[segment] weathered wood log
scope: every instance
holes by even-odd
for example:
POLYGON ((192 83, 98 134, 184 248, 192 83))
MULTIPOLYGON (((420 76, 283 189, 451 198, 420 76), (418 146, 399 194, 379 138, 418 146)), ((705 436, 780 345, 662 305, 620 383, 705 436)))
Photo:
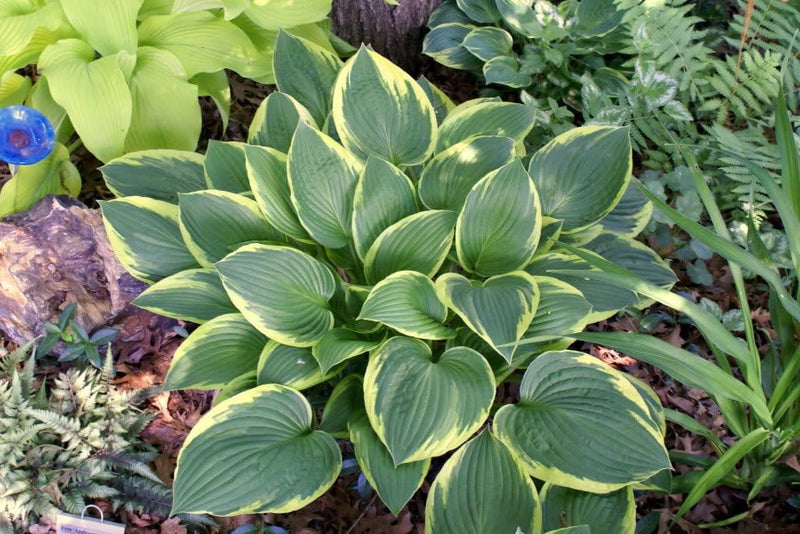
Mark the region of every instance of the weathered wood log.
POLYGON ((441 0, 400 0, 399 5, 389 5, 383 0, 334 0, 331 15, 334 33, 354 46, 358 46, 361 42, 372 45, 373 49, 393 62, 414 76, 418 75, 424 27, 428 17, 441 0))
POLYGON ((129 275, 115 258, 105 233, 99 211, 89 209, 74 198, 63 196, 51 197, 43 199, 29 211, 10 216, 0 223, 0 332, 5 338, 18 344, 42 335, 44 322, 55 322, 61 311, 72 302, 78 302, 76 321, 90 331, 101 325, 109 324, 137 309, 129 304, 146 286, 129 275))

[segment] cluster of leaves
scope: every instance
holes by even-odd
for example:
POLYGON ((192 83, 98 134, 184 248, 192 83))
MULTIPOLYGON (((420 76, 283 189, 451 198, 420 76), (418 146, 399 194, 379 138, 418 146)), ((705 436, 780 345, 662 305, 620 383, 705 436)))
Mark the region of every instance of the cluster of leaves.
POLYGON ((58 319, 58 323, 46 323, 44 327, 47 335, 36 348, 39 355, 47 355, 59 342, 63 342, 66 346, 58 356, 58 362, 88 360, 93 366, 99 369, 103 369, 103 362, 100 356, 101 350, 115 339, 119 333, 119 329, 111 328, 101 328, 90 335, 83 326, 74 320, 77 303, 72 303, 63 310, 58 319))
POLYGON ((0 451, 3 461, 0 465, 0 533, 19 533, 40 516, 54 516, 57 509, 80 514, 86 499, 109 499, 115 508, 121 506, 130 511, 148 511, 166 515, 171 505, 171 492, 147 466, 157 455, 156 451, 142 441, 139 435, 151 417, 135 408, 130 397, 114 392, 110 384, 111 356, 106 359, 104 370, 71 368, 48 384, 35 378, 35 361, 28 345, 0 358, 0 451))
POLYGON ((164 387, 221 389, 214 408, 193 428, 178 458, 174 510, 222 515, 296 510, 322 494, 338 476, 343 462, 336 438, 349 439, 365 478, 396 514, 421 485, 435 456, 448 458, 433 482, 427 503, 426 527, 429 532, 540 532, 590 523, 615 532, 633 532, 633 487, 668 487, 669 463, 663 444, 664 423, 657 398, 648 387, 584 354, 565 350, 586 324, 648 302, 582 275, 593 267, 566 249, 567 245, 594 252, 640 274, 658 287, 670 287, 675 276, 655 253, 633 239, 649 218, 651 206, 631 183, 631 144, 625 128, 588 126, 557 137, 521 163, 534 114, 528 106, 483 98, 456 106, 424 79, 417 82, 375 52, 363 48, 345 64, 321 47, 281 31, 273 64, 280 91, 270 94, 257 111, 247 143, 212 143, 206 156, 176 151, 143 151, 114 160, 102 168, 108 186, 120 198, 101 204, 107 232, 118 258, 134 276, 151 284, 135 304, 162 314, 201 323, 176 352, 164 387), (519 403, 492 411, 496 386, 524 368, 519 403), (322 419, 318 425, 309 399, 321 399, 322 419))
POLYGON ((78 194, 81 182, 64 146, 75 132, 88 150, 104 162, 128 152, 151 148, 194 149, 201 131, 201 113, 198 96, 210 96, 216 103, 225 124, 229 115, 230 93, 225 68, 263 83, 274 83, 271 62, 277 29, 282 27, 330 48, 329 33, 321 24, 332 6, 330 0, 272 1, 267 3, 253 0, 215 0, 200 2, 189 0, 122 0, 105 3, 88 0, 17 0, 0 2, 0 107, 24 103, 43 112, 54 126, 59 144, 47 160, 21 170, 0 194, 0 215, 26 209, 45 194, 78 194), (15 71, 34 64, 40 76, 34 80, 15 71))

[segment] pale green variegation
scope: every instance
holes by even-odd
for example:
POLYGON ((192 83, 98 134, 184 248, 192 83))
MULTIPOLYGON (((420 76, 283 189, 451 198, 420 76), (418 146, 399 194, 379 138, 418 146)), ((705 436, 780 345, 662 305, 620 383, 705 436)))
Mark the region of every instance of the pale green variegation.
POLYGON ((542 489, 541 495, 544 527, 545 533, 561 527, 574 527, 585 525, 589 528, 589 532, 612 532, 622 534, 633 534, 635 530, 635 519, 636 513, 633 492, 630 487, 605 494, 593 494, 562 487, 552 484, 546 484, 542 489))
MULTIPOLYGON (((427 504, 426 532, 542 532, 540 504, 532 474, 544 482, 598 492, 664 484, 650 477, 670 466, 663 446, 664 418, 650 391, 587 355, 547 352, 565 349, 589 322, 640 302, 636 295, 580 275, 594 268, 582 254, 617 262, 661 287, 675 280, 655 254, 634 240, 649 204, 632 195, 616 210, 629 184, 630 149, 624 129, 581 127, 532 155, 532 177, 520 161, 534 118, 530 107, 485 98, 456 106, 425 80, 418 83, 365 47, 343 65, 327 51, 287 32, 278 35, 274 62, 279 89, 264 102, 248 137, 250 144, 212 142, 203 162, 171 152, 144 152, 107 164, 108 180, 129 197, 103 205, 112 242, 128 269, 155 284, 138 300, 147 307, 180 318, 206 322, 188 337, 167 382, 188 387, 222 387, 219 405, 194 429, 178 465, 175 511, 229 514, 296 509, 329 486, 334 476, 330 436, 351 441, 362 475, 394 513, 399 513, 426 477, 433 458, 452 453, 433 482, 427 504), (143 245, 144 225, 151 221, 188 265, 174 265, 143 245), (522 403, 491 413, 498 383, 518 379, 523 368, 522 403), (134 177, 146 172, 174 178, 171 188, 144 179, 142 189, 159 200, 137 198, 134 177), (318 430, 305 415, 304 395, 325 408, 318 430), (247 483, 235 488, 232 480, 246 469, 280 478, 247 483), (174 172, 158 170, 175 161, 174 172), (226 495, 213 503, 214 491, 226 495)), ((632 517, 618 517, 623 529, 631 528, 632 517)))

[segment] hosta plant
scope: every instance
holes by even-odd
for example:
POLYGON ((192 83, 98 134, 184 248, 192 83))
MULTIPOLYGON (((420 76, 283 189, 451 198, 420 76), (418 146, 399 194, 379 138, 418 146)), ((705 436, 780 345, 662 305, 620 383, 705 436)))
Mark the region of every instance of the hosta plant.
POLYGON ((653 252, 632 239, 646 223, 650 205, 630 185, 631 153, 627 130, 607 127, 579 128, 557 138, 521 164, 522 140, 533 125, 532 111, 524 105, 479 99, 456 106, 423 79, 419 84, 378 54, 362 47, 345 65, 318 46, 281 32, 274 60, 279 91, 265 99, 252 125, 249 144, 214 142, 205 156, 171 151, 145 151, 112 161, 103 170, 108 184, 121 198, 101 204, 107 231, 118 257, 132 274, 152 285, 135 302, 143 308, 201 323, 174 356, 165 388, 222 389, 214 407, 191 432, 180 454, 176 475, 174 512, 208 512, 219 515, 297 510, 324 493, 341 472, 342 454, 337 438, 350 440, 363 473, 389 508, 397 514, 427 477, 432 458, 445 457, 427 501, 426 527, 429 532, 543 532, 571 524, 619 525, 618 532, 633 532, 633 486, 662 486, 669 463, 662 441, 664 422, 656 397, 645 385, 613 370, 588 355, 568 350, 570 335, 626 306, 643 304, 633 294, 556 271, 592 267, 561 247, 562 240, 615 261, 661 286, 670 286, 674 276, 653 252), (498 384, 523 374, 518 404, 493 405, 498 384))

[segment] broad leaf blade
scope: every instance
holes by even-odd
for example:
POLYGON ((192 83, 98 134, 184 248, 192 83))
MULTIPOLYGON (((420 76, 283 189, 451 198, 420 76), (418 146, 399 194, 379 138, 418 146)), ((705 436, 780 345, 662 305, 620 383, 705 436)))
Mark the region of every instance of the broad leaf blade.
POLYGON ((381 340, 374 340, 339 326, 328 331, 317 344, 313 345, 312 352, 324 374, 342 362, 372 350, 380 344, 381 340))
POLYGON ((136 30, 136 17, 143 0, 117 0, 109 2, 97 2, 93 0, 61 0, 60 4, 69 22, 80 34, 82 38, 103 56, 112 55, 122 50, 132 54, 136 51, 138 38, 136 30))
POLYGON ((291 347, 270 341, 264 348, 258 361, 257 374, 257 381, 259 385, 268 384, 281 384, 299 390, 306 389, 328 379, 329 375, 323 373, 314 357, 310 348, 291 347))
POLYGON ((246 151, 250 146, 240 142, 222 142, 211 139, 209 143, 203 165, 207 184, 210 189, 216 189, 233 193, 242 193, 251 190, 246 167, 246 151))
POLYGON ((133 303, 137 306, 161 315, 200 324, 219 316, 237 311, 228 297, 223 287, 217 272, 212 269, 188 269, 163 279, 150 286, 135 299, 133 303))
POLYGON ((489 101, 491 102, 467 103, 456 107, 441 124, 436 151, 440 152, 451 146, 475 136, 499 136, 511 138, 516 143, 521 142, 534 126, 534 112, 531 107, 514 103, 489 101))
POLYGON ((149 150, 124 155, 111 161, 100 168, 107 186, 117 197, 134 196, 142 196, 177 204, 179 193, 188 193, 206 188, 203 173, 203 156, 192 152, 169 150, 149 150))
POLYGON ((318 127, 309 111, 296 100, 287 94, 280 92, 273 92, 268 95, 259 106, 248 131, 248 143, 273 148, 284 153, 288 152, 296 129, 300 121, 314 128, 318 127))
POLYGON ((588 532, 612 532, 622 534, 634 534, 636 523, 636 509, 632 491, 630 487, 605 494, 588 493, 547 483, 543 488, 541 496, 544 528, 544 532, 561 532, 560 527, 574 527, 582 525, 588 525, 588 532))

